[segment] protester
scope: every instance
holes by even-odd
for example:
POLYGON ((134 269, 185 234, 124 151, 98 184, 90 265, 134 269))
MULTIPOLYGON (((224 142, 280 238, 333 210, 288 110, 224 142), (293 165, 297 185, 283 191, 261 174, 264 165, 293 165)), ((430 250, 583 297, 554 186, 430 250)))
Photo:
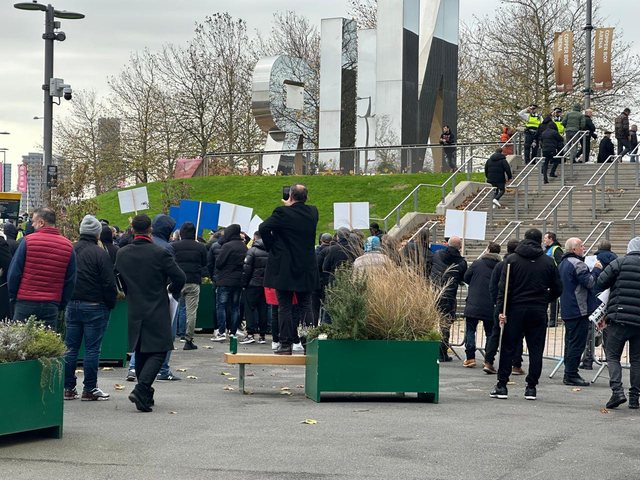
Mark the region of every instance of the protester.
POLYGON ((235 337, 239 326, 240 310, 240 301, 242 290, 242 275, 244 262, 247 252, 247 248, 241 237, 241 227, 237 224, 230 224, 225 230, 223 238, 219 242, 221 246, 215 258, 215 265, 214 278, 216 286, 216 309, 218 334, 210 339, 216 342, 223 342, 227 339, 226 330, 229 329, 229 335, 235 337))
POLYGON ((532 104, 518 113, 518 115, 525 123, 525 128, 524 132, 525 136, 524 145, 524 161, 526 165, 532 160, 530 159, 537 157, 539 136, 538 129, 542 121, 541 117, 537 112, 537 105, 532 104))
POLYGON ((598 277, 602 270, 602 264, 597 260, 592 272, 584 262, 585 247, 579 238, 570 238, 566 241, 565 248, 566 252, 558 268, 563 287, 560 301, 561 315, 565 325, 564 370, 563 384, 582 387, 591 385, 579 375, 578 370, 581 355, 585 347, 589 326, 589 316, 597 307, 600 302, 595 298, 594 289, 598 277))
MULTIPOLYGON (((488 374, 496 374, 497 372, 494 366, 495 357, 498 351, 499 345, 501 328, 498 317, 503 305, 497 305, 498 288, 504 266, 509 256, 514 253, 520 242, 515 239, 511 239, 507 244, 507 254, 495 267, 492 272, 489 288, 490 297, 494 308, 491 335, 487 338, 485 350, 485 360, 483 366, 483 371, 488 374)), ((525 373, 522 367, 522 340, 516 344, 512 364, 512 375, 524 375, 525 373)))
POLYGON ((120 249, 117 254, 115 268, 122 278, 127 296, 129 325, 128 329, 129 349, 136 354, 135 371, 138 382, 128 399, 135 404, 137 409, 144 412, 150 412, 154 403, 152 384, 159 374, 167 355, 173 348, 173 336, 167 291, 177 299, 186 281, 186 277, 168 250, 154 243, 151 237, 151 219, 146 215, 136 215, 131 222, 135 236, 133 243, 120 249))
MULTIPOLYGON (((546 232, 543 238, 545 254, 553 259, 556 266, 562 261, 563 255, 564 253, 557 239, 557 235, 553 232, 546 232)), ((558 301, 555 299, 550 302, 549 309, 549 318, 548 327, 557 327, 558 307, 558 301)))
POLYGON ((411 264, 420 269, 420 273, 427 279, 429 279, 433 261, 433 253, 430 248, 430 232, 428 228, 423 228, 418 233, 415 238, 407 242, 407 243, 402 250, 403 257, 411 264))
POLYGON ((559 297, 562 292, 562 284, 556 267, 552 259, 544 253, 541 246, 543 233, 536 229, 529 229, 513 254, 508 258, 500 280, 497 301, 498 308, 502 310, 503 302, 506 294, 507 300, 506 312, 499 314, 499 321, 503 325, 502 342, 498 372, 498 382, 490 394, 491 398, 508 399, 507 385, 512 368, 512 360, 518 344, 522 342, 523 335, 526 340, 529 353, 529 371, 526 377, 525 399, 536 400, 536 387, 541 376, 546 329, 546 311, 550 301, 559 297), (507 271, 509 275, 509 282, 507 287, 507 271))
POLYGON ((326 286, 328 285, 331 276, 327 273, 323 272, 323 264, 333 240, 333 236, 329 233, 323 233, 320 237, 320 242, 315 251, 320 281, 319 288, 314 293, 312 297, 313 315, 313 325, 317 326, 320 320, 320 312, 324 299, 326 286))
POLYGON ((97 387, 97 376, 102 340, 107 327, 110 311, 115 307, 117 294, 114 272, 114 266, 108 252, 98 246, 98 239, 103 229, 102 225, 94 216, 86 215, 82 220, 79 231, 80 236, 73 248, 76 256, 77 272, 77 279, 73 293, 65 312, 65 335, 64 339, 66 350, 64 357, 65 365, 64 400, 73 400, 79 397, 76 387, 77 379, 75 373, 79 350, 84 339, 85 352, 83 362, 84 387, 81 398, 84 401, 100 401, 109 400, 110 395, 97 387))
POLYGON ((202 244, 196 241, 196 226, 191 222, 184 222, 179 231, 181 240, 172 243, 172 247, 175 254, 175 260, 178 265, 186 276, 186 282, 181 293, 181 301, 184 301, 186 312, 186 322, 185 343, 182 350, 194 350, 198 347, 193 343, 198 309, 202 276, 206 275, 207 257, 206 247, 202 244))
POLYGON ((258 344, 266 344, 266 335, 268 328, 267 307, 264 289, 264 277, 269 255, 264 246, 261 236, 259 232, 255 232, 253 238, 253 243, 247 252, 244 261, 242 277, 242 283, 245 288, 245 296, 247 303, 247 334, 241 344, 255 343, 255 333, 259 334, 258 344))
POLYGON ((467 268, 467 263, 460 253, 462 242, 461 238, 457 236, 453 236, 449 239, 447 248, 439 250, 433 255, 433 263, 431 271, 431 281, 440 286, 442 290, 438 300, 438 307, 443 317, 443 322, 441 326, 442 339, 440 349, 440 360, 446 362, 453 360, 448 354, 451 325, 455 318, 458 286, 463 283, 463 279, 467 268))
POLYGON ((324 258, 322 272, 327 275, 330 282, 338 268, 343 264, 349 264, 354 262, 356 256, 354 246, 352 242, 350 242, 350 231, 346 228, 338 228, 336 235, 335 243, 330 246, 327 250, 326 256, 324 258))
POLYGON ((607 306, 607 320, 605 349, 612 395, 607 403, 606 408, 616 408, 627 401, 624 391, 622 380, 622 371, 620 360, 626 342, 629 341, 630 384, 629 393, 629 409, 639 409, 640 385, 640 299, 638 293, 640 289, 640 237, 635 237, 628 244, 626 256, 612 261, 604 270, 598 279, 598 288, 603 289, 611 288, 607 306))
POLYGON ((467 270, 464 276, 464 282, 469 285, 464 314, 466 320, 465 335, 465 348, 466 358, 463 363, 463 367, 472 368, 476 366, 475 354, 476 350, 476 333, 478 322, 482 322, 487 342, 493 329, 494 306, 490 294, 490 283, 493 270, 501 260, 500 253, 500 245, 494 242, 490 242, 486 250, 467 270))
POLYGON ((455 137, 453 133, 448 125, 444 125, 441 133, 439 142, 443 147, 443 152, 446 159, 447 165, 451 171, 455 171, 457 168, 455 155, 456 153, 455 143, 456 141, 455 137))
POLYGON ((617 143, 617 154, 622 157, 631 151, 629 119, 630 112, 631 112, 629 108, 625 108, 621 114, 615 119, 615 136, 617 143))
POLYGON ((66 308, 73 292, 76 280, 76 259, 72 243, 60 234, 56 226, 56 214, 51 208, 39 208, 34 211, 32 223, 34 233, 27 235, 20 243, 11 262, 7 278, 10 300, 15 303, 13 320, 25 321, 32 315, 53 329, 58 329, 58 313, 66 308))
POLYGON ((294 293, 298 302, 303 323, 312 321, 311 293, 318 288, 318 270, 314 251, 315 233, 318 221, 318 211, 316 207, 307 205, 308 191, 304 185, 296 184, 291 187, 289 199, 284 202, 284 206, 277 207, 269 218, 262 223, 259 228, 265 247, 269 253, 269 257, 265 274, 265 287, 275 288, 279 307, 278 323, 280 344, 275 354, 291 355, 296 333, 292 306, 294 293))
POLYGON ((498 148, 490 157, 487 161, 484 168, 486 178, 488 183, 495 187, 494 197, 492 201, 493 205, 497 207, 501 207, 499 200, 504 195, 506 182, 511 180, 513 178, 511 169, 509 164, 507 161, 502 148, 498 148))
POLYGON ((375 279, 376 272, 387 263, 389 259, 385 254, 381 252, 381 244, 380 239, 376 236, 371 236, 367 238, 364 247, 364 254, 356 258, 353 263, 353 270, 354 274, 359 274, 366 273, 372 275, 375 279))
POLYGON ((106 225, 101 227, 101 231, 99 239, 105 251, 108 253, 113 264, 115 264, 115 261, 118 248, 114 243, 113 238, 113 233, 112 228, 106 225))
POLYGON ((12 257, 14 255, 18 247, 18 243, 17 239, 19 231, 16 226, 11 223, 4 223, 3 231, 5 235, 6 241, 10 248, 10 252, 12 257))
POLYGON ((382 229, 381 231, 379 224, 373 221, 370 225, 369 229, 371 237, 372 236, 377 236, 382 242, 382 238, 385 234, 385 233, 382 229))

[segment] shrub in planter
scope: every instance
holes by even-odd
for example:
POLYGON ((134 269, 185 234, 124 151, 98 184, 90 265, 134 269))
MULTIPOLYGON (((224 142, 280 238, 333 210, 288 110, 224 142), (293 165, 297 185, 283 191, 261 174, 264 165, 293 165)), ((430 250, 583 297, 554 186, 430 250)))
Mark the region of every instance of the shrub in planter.
POLYGON ((65 349, 64 343, 58 334, 38 323, 33 316, 26 322, 0 322, 0 377, 3 381, 3 388, 0 394, 0 410, 4 413, 0 418, 0 435, 32 430, 46 429, 49 434, 60 438, 62 433, 63 391, 63 356, 65 349))

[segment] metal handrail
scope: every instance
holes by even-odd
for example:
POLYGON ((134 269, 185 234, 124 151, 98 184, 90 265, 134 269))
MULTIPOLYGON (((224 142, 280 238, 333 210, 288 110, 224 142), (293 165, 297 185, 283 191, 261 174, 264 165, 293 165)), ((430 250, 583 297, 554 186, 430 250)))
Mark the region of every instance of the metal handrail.
MULTIPOLYGON (((482 205, 482 204, 487 198, 494 190, 494 187, 485 187, 479 191, 473 199, 466 206, 462 211, 474 211, 482 205)), ((492 208, 488 208, 489 218, 489 222, 493 223, 493 217, 494 209, 492 205, 492 208)))
MULTIPOLYGON (((543 157, 535 157, 524 167, 509 185, 509 188, 515 190, 515 221, 519 220, 519 196, 520 189, 524 184, 524 208, 529 209, 529 177, 533 172, 537 172, 541 168, 543 157)), ((538 178, 538 192, 539 194, 542 188, 540 175, 538 178)))
POLYGON ((619 183, 618 180, 618 165, 621 159, 621 155, 612 155, 607 158, 607 162, 601 164, 594 173, 584 185, 584 187, 591 187, 592 193, 592 220, 596 220, 596 189, 599 183, 600 184, 601 196, 601 203, 603 210, 606 206, 606 182, 605 177, 612 167, 614 170, 614 188, 618 188, 619 183))
POLYGON ((436 228, 440 223, 441 222, 432 220, 429 220, 423 224, 408 240, 408 242, 410 242, 414 240, 418 235, 421 232, 426 228, 429 231, 430 235, 430 242, 434 243, 433 242, 433 238, 431 236, 431 234, 432 230, 436 228))
POLYGON ((638 158, 640 155, 640 143, 630 152, 630 161, 635 164, 635 185, 636 187, 640 186, 640 158, 638 158))
POLYGON ((519 237, 519 230, 522 222, 518 221, 510 221, 496 236, 493 241, 497 244, 502 245, 512 236, 515 231, 517 237, 519 237), (502 235, 504 235, 503 239, 499 241, 499 240, 502 235))
POLYGON ((610 229, 614 222, 598 222, 598 223, 587 236, 582 245, 586 245, 598 229, 603 225, 605 226, 600 233, 591 244, 585 251, 585 256, 591 251, 594 246, 596 246, 601 239, 603 234, 608 241, 610 233, 610 229))
POLYGON ((447 178, 441 185, 427 184, 419 184, 398 204, 383 218, 381 219, 384 223, 385 232, 389 230, 389 220, 395 213, 396 217, 396 224, 400 225, 400 213, 402 208, 410 198, 413 198, 414 204, 414 211, 418 211, 418 194, 420 189, 424 187, 429 188, 438 188, 441 192, 441 202, 444 202, 446 195, 446 188, 449 183, 451 184, 451 193, 455 193, 456 180, 456 176, 466 171, 467 178, 470 178, 471 170, 475 157, 470 157, 447 178))
POLYGON ((636 238, 636 223, 638 219, 640 216, 640 208, 637 207, 640 205, 640 199, 638 199, 631 209, 630 209, 626 215, 622 220, 625 221, 631 221, 632 223, 632 238, 636 238), (638 209, 638 212, 634 215, 636 216, 630 217, 630 216, 634 210, 635 210, 638 209))
POLYGON ((575 148, 582 142, 586 135, 591 133, 588 131, 578 131, 572 138, 569 142, 566 143, 563 148, 553 157, 557 159, 561 159, 561 186, 565 186, 565 161, 568 157, 570 160, 570 174, 573 179, 573 158, 571 158, 575 148))
POLYGON ((568 221, 572 222, 572 196, 574 188, 573 186, 562 186, 553 198, 540 212, 534 221, 543 221, 543 230, 547 231, 547 221, 552 214, 554 218, 554 230, 558 231, 558 207, 568 198, 568 221), (553 206, 545 216, 541 216, 553 205, 553 206))

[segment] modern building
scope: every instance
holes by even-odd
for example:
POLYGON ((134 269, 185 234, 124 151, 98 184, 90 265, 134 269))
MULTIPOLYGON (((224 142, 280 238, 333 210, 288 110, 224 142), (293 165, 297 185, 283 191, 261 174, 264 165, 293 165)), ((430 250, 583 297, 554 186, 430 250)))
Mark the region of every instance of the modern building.
POLYGON ((12 165, 9 163, 5 163, 3 169, 3 180, 2 191, 4 192, 8 192, 12 191, 11 184, 12 186, 11 180, 12 182, 12 165))
POLYGON ((22 163, 27 166, 27 192, 23 193, 21 203, 21 212, 30 211, 43 205, 42 198, 45 180, 44 175, 43 154, 31 152, 22 156, 22 163))

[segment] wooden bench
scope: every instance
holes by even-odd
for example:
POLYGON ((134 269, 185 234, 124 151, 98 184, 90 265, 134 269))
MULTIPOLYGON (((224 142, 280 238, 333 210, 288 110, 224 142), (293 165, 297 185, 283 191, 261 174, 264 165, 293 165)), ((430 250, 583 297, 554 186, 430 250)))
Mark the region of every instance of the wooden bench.
POLYGON ((306 355, 287 355, 265 354, 241 353, 224 353, 224 361, 229 364, 239 364, 239 389, 244 395, 245 391, 245 364, 270 365, 306 365, 306 355))

